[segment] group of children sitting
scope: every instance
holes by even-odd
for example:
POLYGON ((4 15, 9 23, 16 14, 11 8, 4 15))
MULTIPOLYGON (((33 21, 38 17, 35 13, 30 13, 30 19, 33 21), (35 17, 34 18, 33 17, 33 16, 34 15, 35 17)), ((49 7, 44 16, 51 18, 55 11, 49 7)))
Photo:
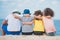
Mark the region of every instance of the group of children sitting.
POLYGON ((29 9, 25 9, 23 13, 23 16, 19 16, 21 13, 17 11, 15 11, 10 14, 3 20, 2 25, 2 35, 7 35, 5 34, 12 35, 20 35, 18 34, 22 33, 22 35, 33 35, 31 34, 38 35, 43 35, 44 33, 49 36, 54 36, 56 31, 53 20, 52 19, 53 15, 54 17, 54 13, 52 9, 48 8, 44 9, 44 10, 42 13, 41 10, 39 10, 35 11, 33 16, 32 17, 29 9))

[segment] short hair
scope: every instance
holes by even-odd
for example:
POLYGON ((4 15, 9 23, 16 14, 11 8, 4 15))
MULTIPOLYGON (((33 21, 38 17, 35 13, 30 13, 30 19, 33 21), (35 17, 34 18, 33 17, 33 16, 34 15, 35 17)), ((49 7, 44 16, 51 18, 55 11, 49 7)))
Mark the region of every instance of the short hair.
POLYGON ((42 15, 42 14, 41 10, 36 10, 38 11, 35 11, 34 15, 38 16, 39 15, 43 16, 42 15))
POLYGON ((46 16, 50 15, 52 18, 54 15, 54 13, 52 9, 48 8, 47 7, 44 11, 44 16, 46 16))
POLYGON ((15 12, 11 12, 14 14, 17 13, 18 14, 22 14, 18 11, 13 11, 15 12))

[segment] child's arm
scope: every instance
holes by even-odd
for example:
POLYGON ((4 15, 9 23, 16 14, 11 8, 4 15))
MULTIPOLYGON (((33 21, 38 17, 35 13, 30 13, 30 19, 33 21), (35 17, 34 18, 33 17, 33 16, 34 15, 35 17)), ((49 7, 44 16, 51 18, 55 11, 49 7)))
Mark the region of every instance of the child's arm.
POLYGON ((29 25, 33 24, 33 20, 30 22, 22 22, 22 24, 29 24, 29 25))
POLYGON ((42 19, 42 17, 36 16, 33 17, 35 18, 42 19))
POLYGON ((30 25, 34 23, 34 16, 31 22, 22 22, 22 24, 29 24, 30 25))
POLYGON ((7 20, 3 20, 2 24, 7 24, 7 20))
POLYGON ((20 16, 14 15, 13 15, 15 18, 20 20, 20 16))

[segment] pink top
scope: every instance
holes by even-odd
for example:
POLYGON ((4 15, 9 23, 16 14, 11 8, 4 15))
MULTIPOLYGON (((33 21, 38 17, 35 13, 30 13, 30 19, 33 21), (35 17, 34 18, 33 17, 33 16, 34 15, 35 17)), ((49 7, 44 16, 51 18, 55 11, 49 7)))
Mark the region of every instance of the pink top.
POLYGON ((52 19, 48 19, 44 17, 43 16, 43 20, 46 33, 55 32, 56 30, 54 26, 54 23, 52 19))

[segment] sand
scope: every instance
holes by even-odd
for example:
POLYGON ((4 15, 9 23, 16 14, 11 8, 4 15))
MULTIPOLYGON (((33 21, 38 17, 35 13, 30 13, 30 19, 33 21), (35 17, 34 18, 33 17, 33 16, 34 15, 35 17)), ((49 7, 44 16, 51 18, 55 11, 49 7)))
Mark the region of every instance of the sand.
POLYGON ((0 36, 0 40, 60 40, 60 36, 43 36, 31 35, 7 35, 5 36, 0 36))

